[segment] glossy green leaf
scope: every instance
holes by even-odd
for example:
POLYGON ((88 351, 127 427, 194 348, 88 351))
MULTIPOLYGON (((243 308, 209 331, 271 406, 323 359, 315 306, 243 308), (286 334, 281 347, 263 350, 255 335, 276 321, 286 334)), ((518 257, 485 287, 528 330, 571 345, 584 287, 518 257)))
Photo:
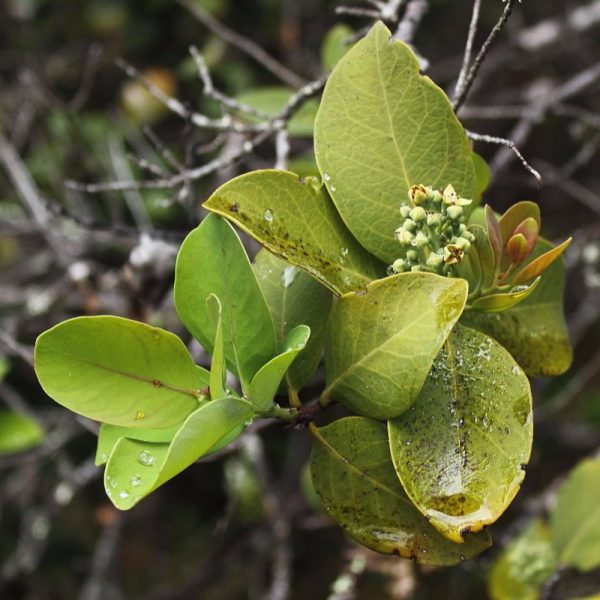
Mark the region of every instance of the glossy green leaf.
POLYGON ((572 241, 572 238, 569 239, 533 260, 518 273, 517 274, 512 281, 513 285, 520 285, 527 282, 541 274, 556 260, 560 257, 572 241))
POLYGON ((283 378, 288 369, 297 356, 305 347, 310 336, 310 328, 305 325, 299 325, 289 332, 283 343, 283 352, 264 365, 257 373, 251 382, 249 396, 252 403, 257 412, 268 412, 273 405, 273 401, 283 378))
POLYGON ((336 421, 314 432, 315 441, 311 458, 311 471, 313 483, 327 511, 351 537, 370 549, 386 554, 396 554, 429 565, 453 565, 478 554, 491 545, 491 539, 487 531, 468 536, 464 544, 455 544, 438 533, 419 512, 406 495, 396 476, 391 460, 385 425, 360 417, 348 417, 336 421))
POLYGON ((228 218, 275 254, 284 258, 290 263, 303 269, 338 295, 354 290, 363 289, 371 281, 385 275, 386 267, 362 248, 344 225, 322 185, 314 179, 308 178, 302 182, 295 174, 284 171, 266 170, 246 174, 229 181, 214 192, 203 206, 228 218))
POLYGON ((326 85, 315 124, 315 154, 320 171, 335 204, 347 226, 362 245, 383 261, 390 264, 397 258, 398 248, 394 233, 400 222, 399 204, 406 199, 411 185, 421 184, 438 188, 452 184, 459 196, 471 199, 476 195, 476 180, 471 149, 466 135, 443 91, 428 78, 420 75, 418 59, 407 45, 398 41, 390 42, 390 31, 379 23, 338 62, 326 85))
MULTIPOLYGON (((562 261, 556 261, 545 271, 539 284, 530 296, 511 309, 498 313, 483 313, 475 311, 464 312, 461 322, 486 333, 496 339, 509 351, 526 373, 533 376, 544 376, 559 375, 568 369, 572 360, 572 350, 563 313, 563 297, 565 277, 562 261)), ((552 247, 546 240, 540 240, 529 260, 533 260, 552 247)))
POLYGON ((171 443, 153 443, 145 441, 123 438, 118 441, 106 465, 104 480, 106 493, 117 508, 128 511, 144 497, 202 457, 224 438, 244 425, 247 420, 251 419, 253 413, 251 405, 242 399, 224 398, 205 403, 187 418, 174 437, 171 443))
MULTIPOLYGON (((287 87, 270 86, 247 90, 237 96, 236 100, 264 113, 270 117, 274 117, 278 115, 295 92, 287 87)), ((289 120, 287 128, 290 135, 297 137, 313 137, 314 122, 318 107, 318 102, 314 99, 308 99, 289 120)), ((246 115, 242 117, 252 123, 258 123, 261 119, 246 115)))
POLYGON ((205 300, 211 294, 216 294, 222 305, 222 321, 226 360, 230 370, 239 376, 245 391, 253 376, 263 364, 272 358, 276 351, 276 342, 273 322, 267 305, 241 241, 229 223, 215 215, 210 215, 184 239, 177 258, 174 294, 176 309, 183 323, 208 352, 213 353, 213 329, 206 308, 205 300))
POLYGON ((540 518, 531 522, 527 528, 515 539, 509 543, 494 563, 488 577, 488 591, 492 600, 538 600, 540 596, 540 590, 543 584, 557 567, 556 558, 550 542, 550 537, 548 527, 540 518))
POLYGON ((55 401, 76 413, 101 422, 128 427, 156 429, 168 428, 181 422, 198 407, 198 402, 207 383, 206 372, 196 366, 182 341, 172 333, 143 323, 112 316, 74 318, 59 324, 38 337, 35 349, 35 369, 42 388, 55 401))
POLYGON ((600 458, 593 458, 582 461, 571 473, 558 492, 556 505, 550 519, 551 540, 560 564, 576 568, 582 571, 589 571, 600 566, 600 458))
POLYGON ((277 340, 280 345, 291 330, 298 325, 305 324, 310 327, 311 335, 305 348, 294 361, 287 371, 286 380, 291 389, 296 391, 309 381, 317 368, 322 354, 326 327, 333 300, 331 292, 308 274, 272 254, 266 250, 262 250, 256 255, 254 267, 257 278, 269 306, 274 321, 277 340))
POLYGON ((427 273, 404 273, 374 282, 362 293, 352 293, 345 296, 335 305, 330 318, 325 347, 325 359, 328 385, 323 395, 324 400, 337 400, 345 404, 358 414, 377 419, 385 419, 397 416, 407 410, 419 393, 435 357, 464 308, 468 287, 464 280, 443 277, 427 273))
POLYGON ((353 36, 354 32, 352 28, 345 24, 337 24, 330 29, 325 36, 321 48, 321 62, 324 70, 332 70, 342 57, 346 54, 350 47, 348 43, 349 39, 353 36))
POLYGON ((16 412, 8 410, 0 410, 0 455, 9 453, 25 451, 38 445, 44 440, 44 431, 38 422, 26 415, 16 412))
POLYGON ((107 462, 116 444, 122 438, 127 438, 156 443, 170 442, 181 426, 179 425, 166 429, 143 429, 102 424, 99 432, 95 460, 95 464, 99 466, 107 462))
POLYGON ((480 202, 484 192, 485 192, 489 185, 491 180, 491 171, 489 166, 485 160, 478 153, 472 152, 472 158, 474 166, 476 181, 476 192, 473 199, 475 203, 470 207, 472 211, 480 202))
POLYGON ((397 473, 407 494, 419 509, 442 534, 456 542, 461 542, 466 531, 478 531, 497 520, 514 498, 524 477, 523 465, 529 461, 533 432, 531 394, 528 379, 507 351, 487 335, 456 325, 438 355, 419 396, 409 411, 388 423, 391 452, 397 473))
POLYGON ((478 225, 470 225, 469 230, 475 237, 475 241, 472 242, 470 250, 459 264, 455 265, 457 275, 465 279, 469 282, 469 295, 474 294, 478 294, 481 289, 485 289, 493 284, 495 275, 496 259, 488 238, 482 226, 478 225))
POLYGON ((225 387, 226 375, 222 321, 222 306, 218 297, 211 293, 206 300, 206 308, 214 333, 214 340, 209 383, 210 395, 211 399, 217 399, 225 396, 225 387))
POLYGON ((471 309, 479 311, 490 312, 502 312, 516 305, 527 298, 533 293, 541 281, 541 277, 539 277, 527 286, 520 286, 509 292, 490 294, 477 299, 471 305, 471 309))

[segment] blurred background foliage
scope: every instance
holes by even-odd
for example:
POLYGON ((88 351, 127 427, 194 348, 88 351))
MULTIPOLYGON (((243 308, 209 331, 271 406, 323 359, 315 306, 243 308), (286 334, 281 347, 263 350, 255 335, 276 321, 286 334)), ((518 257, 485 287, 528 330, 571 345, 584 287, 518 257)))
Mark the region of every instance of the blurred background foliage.
MULTIPOLYGON (((0 168, 0 469, 0 597, 13 599, 212 598, 277 598, 276 574, 289 577, 291 598, 488 598, 524 598, 530 582, 511 582, 505 566, 530 547, 527 536, 537 536, 551 510, 559 483, 573 467, 600 447, 600 301, 600 170, 600 2, 564 0, 520 3, 482 70, 461 116, 469 130, 512 138, 544 179, 541 188, 505 148, 478 144, 477 151, 490 163, 494 177, 485 198, 499 213, 518 200, 531 199, 541 204, 546 238, 576 237, 565 260, 569 269, 566 307, 577 358, 570 372, 554 381, 534 380, 537 419, 534 452, 524 486, 513 506, 492 530, 496 546, 480 558, 452 569, 430 569, 356 548, 322 513, 305 469, 310 443, 306 433, 273 426, 237 446, 234 453, 189 469, 129 513, 118 514, 106 500, 94 461, 94 427, 54 405, 40 390, 31 367, 30 350, 37 334, 70 315, 111 313, 141 319, 186 335, 174 314, 171 295, 174 255, 181 240, 200 218, 199 204, 219 183, 242 171, 274 165, 274 147, 268 142, 234 165, 193 183, 185 198, 170 189, 88 194, 65 187, 65 181, 103 182, 149 176, 141 158, 164 156, 163 145, 185 167, 206 163, 226 147, 244 144, 238 135, 220 140, 169 111, 114 64, 122 56, 161 89, 202 114, 219 116, 219 105, 206 98, 188 47, 194 44, 202 54, 218 89, 270 115, 278 110, 294 91, 247 55, 204 27, 183 4, 171 0, 5 0, 0 7, 0 146, 13 148, 34 181, 42 206, 36 220, 7 168, 0 168)), ((337 61, 349 35, 370 23, 363 18, 336 16, 334 0, 191 0, 233 30, 254 41, 307 82, 337 61)), ((450 93, 461 63, 472 6, 471 1, 433 0, 413 42, 429 65, 426 73, 450 93)), ((290 168, 303 175, 314 173, 311 132, 317 101, 312 100, 292 119, 290 168)), ((583 597, 600 592, 600 573, 567 569, 551 591, 553 599, 583 597)), ((479 45, 501 15, 500 0, 483 3, 479 45)), ((543 562, 532 568, 533 580, 555 570, 543 562)), ((319 372, 305 399, 319 392, 319 372)), ((200 347, 193 348, 200 363, 207 358, 200 347)))

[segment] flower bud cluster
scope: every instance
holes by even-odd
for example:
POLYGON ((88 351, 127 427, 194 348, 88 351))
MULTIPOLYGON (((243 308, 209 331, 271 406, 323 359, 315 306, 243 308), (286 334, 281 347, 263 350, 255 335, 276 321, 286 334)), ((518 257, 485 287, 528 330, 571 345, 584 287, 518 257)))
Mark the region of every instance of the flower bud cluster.
POLYGON ((401 255, 388 269, 390 274, 412 271, 426 271, 449 276, 453 276, 453 266, 459 263, 468 252, 476 237, 466 229, 464 207, 470 205, 471 201, 458 196, 453 187, 449 184, 443 191, 422 185, 414 185, 409 189, 408 196, 409 202, 401 203, 400 212, 403 221, 400 227, 396 230, 395 235, 401 247, 401 255))

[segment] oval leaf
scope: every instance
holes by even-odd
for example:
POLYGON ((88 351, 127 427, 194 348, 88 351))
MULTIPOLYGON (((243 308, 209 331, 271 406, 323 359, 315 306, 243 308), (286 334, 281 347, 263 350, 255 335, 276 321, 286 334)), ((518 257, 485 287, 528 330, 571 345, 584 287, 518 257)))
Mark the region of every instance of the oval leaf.
POLYGON ((505 293, 490 294, 477 299, 471 304, 470 308, 474 310, 489 312, 502 312, 516 305, 523 300, 530 296, 540 283, 542 277, 538 277, 531 285, 518 287, 525 289, 518 289, 505 293))
POLYGON ((44 431, 38 422, 26 415, 12 411, 6 410, 0 410, 0 455, 9 453, 25 451, 38 445, 44 440, 44 431))
POLYGON ((207 382, 203 371, 197 368, 182 341, 172 333, 143 323, 112 316, 74 318, 59 324, 38 337, 35 349, 35 369, 42 388, 55 401, 76 413, 98 421, 128 427, 156 429, 168 428, 181 422, 198 407, 198 401, 207 382))
POLYGON ((581 462, 571 473, 558 492, 556 506, 550 519, 551 540, 560 564, 576 568, 582 571, 589 571, 600 566, 600 458, 593 458, 581 462))
POLYGON ((294 174, 283 171, 265 170, 246 174, 229 181, 214 192, 204 205, 208 209, 228 218, 272 252, 306 271, 338 295, 357 289, 362 289, 371 281, 385 275, 385 266, 374 258, 359 245, 342 222, 325 190, 313 177, 302 181, 294 174))
POLYGON ((259 370, 251 382, 249 397, 255 409, 259 412, 268 412, 273 405, 273 400, 279 388, 280 383, 289 367, 298 355, 305 347, 310 336, 310 328, 305 325, 299 325, 286 336, 283 353, 275 357, 259 370))
POLYGON ((286 381, 293 391, 297 391, 310 380, 318 366, 322 353, 326 327, 333 300, 331 292, 308 274, 296 267, 275 256, 266 250, 262 250, 256 255, 254 267, 257 278, 269 306, 275 325, 277 341, 281 345, 287 334, 297 325, 304 324, 310 327, 311 335, 306 346, 290 366, 286 375, 286 381))
MULTIPOLYGON (((565 280, 563 262, 559 260, 554 262, 544 273, 539 284, 530 296, 511 309, 498 313, 483 313, 475 311, 466 311, 460 320, 465 324, 488 334, 501 343, 512 355, 527 374, 534 376, 546 376, 559 375, 568 369, 572 361, 572 350, 563 313, 563 296, 565 280)), ((533 260, 552 247, 547 241, 540 239, 529 260, 533 260)))
POLYGON ((224 398, 207 402, 188 417, 174 437, 171 443, 153 443, 125 438, 120 439, 111 454, 105 470, 104 483, 107 495, 118 509, 129 510, 143 498, 206 454, 224 438, 242 427, 246 421, 252 418, 252 407, 247 401, 231 398, 224 398))
POLYGON ((446 539, 433 528, 408 499, 395 474, 391 461, 385 425, 360 417, 350 417, 339 420, 314 432, 315 440, 311 457, 311 470, 313 483, 327 511, 351 537, 372 550, 386 554, 396 554, 408 558, 414 558, 418 563, 442 566, 456 564, 485 550, 492 542, 487 532, 469 536, 464 544, 458 545, 446 539))
POLYGON ((459 196, 470 199, 476 197, 476 180, 471 149, 466 135, 443 91, 429 79, 420 75, 418 59, 407 45, 398 41, 390 42, 390 31, 380 22, 339 61, 327 82, 315 123, 315 152, 318 166, 335 204, 347 226, 362 245, 387 264, 397 259, 398 247, 394 232, 400 223, 399 203, 407 199, 411 185, 421 184, 439 188, 452 184, 459 196))
POLYGON ((374 282, 367 287, 366 293, 345 295, 335 306, 330 317, 325 348, 327 387, 322 398, 337 400, 345 404, 358 414, 377 419, 386 419, 400 415, 410 406, 418 394, 437 354, 464 307, 468 289, 466 281, 425 273, 404 273, 374 282))
POLYGON ((226 360, 230 370, 238 376, 245 391, 253 376, 263 364, 272 358, 276 351, 274 326, 267 304, 254 274, 242 243, 229 223, 215 215, 210 215, 184 239, 177 258, 174 291, 175 305, 180 318, 187 328, 209 353, 213 352, 214 332, 205 304, 206 297, 214 293, 222 304, 222 321, 226 360))
POLYGON ((510 355, 498 343, 480 332, 456 326, 436 358, 431 372, 411 410, 388 424, 392 458, 400 480, 408 495, 418 508, 443 535, 456 542, 462 542, 465 531, 478 531, 498 518, 508 506, 518 491, 524 476, 523 465, 529 461, 533 431, 531 395, 528 379, 510 355))
POLYGON ((106 463, 118 441, 122 438, 127 438, 156 443, 161 443, 170 442, 179 429, 180 425, 166 429, 140 429, 104 424, 102 424, 98 435, 97 446, 95 460, 96 467, 106 463))

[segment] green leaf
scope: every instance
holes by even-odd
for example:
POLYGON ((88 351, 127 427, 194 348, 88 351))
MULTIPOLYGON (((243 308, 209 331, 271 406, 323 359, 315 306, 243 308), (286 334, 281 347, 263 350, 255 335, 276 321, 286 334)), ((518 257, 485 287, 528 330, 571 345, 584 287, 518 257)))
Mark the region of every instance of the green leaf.
POLYGON ((330 318, 325 347, 325 358, 328 386, 323 394, 323 400, 331 399, 341 401, 358 414, 377 419, 394 418, 408 409, 419 393, 435 357, 464 308, 468 287, 464 280, 448 278, 428 273, 403 273, 374 282, 367 287, 366 293, 352 293, 345 296, 335 305, 330 318))
POLYGON ((117 509, 127 510, 136 505, 141 499, 178 474, 210 451, 224 438, 244 425, 247 420, 251 419, 253 413, 251 405, 242 399, 224 398, 205 403, 188 417, 174 437, 171 443, 153 443, 145 441, 122 438, 118 441, 107 463, 104 479, 105 491, 117 509))
POLYGON ((180 318, 187 328, 209 353, 213 352, 213 329, 206 309, 205 300, 210 294, 215 294, 222 304, 222 321, 226 360, 230 370, 239 376, 243 389, 247 390, 250 381, 259 368, 276 353, 276 343, 273 321, 241 241, 229 223, 215 215, 210 215, 185 238, 177 257, 174 293, 175 305, 180 318))
POLYGON ((482 226, 478 225, 471 225, 468 230, 475 236, 475 240, 471 245, 471 249, 459 264, 455 265, 457 275, 465 279, 469 282, 469 295, 475 295, 482 289, 488 288, 493 284, 495 275, 496 259, 488 238, 482 226))
POLYGON ((206 309, 214 331, 214 338, 209 385, 211 399, 217 399, 225 396, 225 389, 226 373, 224 351, 224 345, 222 325, 222 307, 219 299, 215 294, 210 294, 206 300, 206 309))
POLYGON ((310 328, 305 325, 298 325, 287 335, 283 345, 283 352, 264 365, 257 373, 251 382, 249 396, 252 403, 257 412, 268 412, 273 405, 273 401, 284 375, 297 356, 305 347, 310 336, 310 328))
POLYGON ((429 565, 453 565, 478 554, 491 545, 491 538, 487 532, 469 536, 464 544, 455 544, 438 533, 417 510, 406 495, 396 476, 391 461, 385 425, 360 417, 349 417, 338 420, 327 426, 313 431, 315 440, 311 457, 311 470, 313 483, 327 511, 351 537, 370 549, 386 554, 396 554, 429 565))
POLYGON ((348 43, 349 39, 353 36, 354 32, 348 25, 342 24, 337 24, 330 29, 325 36, 321 48, 321 62, 324 70, 332 70, 342 57, 346 54, 350 47, 348 43))
POLYGON ((533 260, 518 273, 517 274, 512 281, 513 285, 520 285, 525 283, 543 273, 553 262, 559 258, 572 241, 572 238, 568 238, 565 242, 556 247, 533 260))
POLYGON ((489 166, 485 160, 477 153, 473 152, 472 157, 475 172, 476 182, 476 191, 473 200, 473 205, 469 208, 472 210, 478 206, 484 193, 488 187, 491 180, 491 171, 489 166))
POLYGON ((334 202, 346 225, 362 245, 379 258, 389 264, 397 258, 398 248, 394 233, 400 222, 399 204, 408 198, 408 190, 412 185, 421 184, 438 188, 452 184, 459 196, 471 199, 476 195, 476 180, 471 149, 466 135, 443 91, 428 78, 420 75, 418 59, 407 45, 398 41, 390 42, 390 31, 379 23, 338 62, 326 85, 315 124, 315 151, 317 164, 334 202))
POLYGON ((273 170, 263 170, 243 175, 228 182, 215 191, 204 205, 208 209, 228 218, 276 255, 303 269, 338 295, 357 289, 364 289, 369 282, 385 275, 386 267, 362 248, 344 225, 322 185, 313 178, 302 180, 292 173, 273 170))
POLYGON ((582 571, 589 571, 600 566, 600 458, 593 458, 582 461, 571 473, 558 492, 556 506, 550 518, 551 541, 560 564, 576 568, 582 571))
POLYGON ((35 369, 42 388, 55 401, 76 413, 98 421, 128 427, 155 429, 168 428, 181 422, 198 407, 198 402, 208 382, 205 372, 196 366, 182 341, 172 333, 142 323, 114 316, 76 317, 59 324, 38 337, 35 349, 35 369))
POLYGON ((179 425, 166 429, 140 429, 104 424, 102 424, 99 432, 95 460, 96 467, 107 462, 117 442, 122 438, 127 438, 150 442, 170 442, 181 426, 179 425))
POLYGON ((38 422, 26 415, 17 412, 6 410, 0 410, 0 455, 9 453, 25 451, 38 445, 44 440, 44 431, 38 422))
POLYGON ((474 310, 488 312, 501 312, 513 307, 531 295, 540 283, 542 277, 539 277, 529 285, 524 286, 522 285, 515 288, 511 291, 506 293, 498 293, 486 295, 476 300, 472 303, 470 308, 474 310))
POLYGON ((541 519, 536 519, 515 539, 511 541, 494 563, 488 577, 488 591, 492 600, 538 600, 540 596, 540 588, 557 567, 555 554, 551 545, 548 527, 541 519))
POLYGON ((322 354, 326 327, 332 304, 332 295, 330 291, 309 275, 275 256, 266 250, 262 250, 256 255, 254 267, 257 278, 269 306, 275 325, 275 330, 278 343, 282 343, 286 335, 297 325, 304 324, 310 327, 311 335, 306 347, 298 356, 287 371, 286 380, 293 391, 298 391, 309 381, 317 368, 322 354))
POLYGON ((392 458, 398 475, 407 494, 419 509, 442 534, 460 544, 466 531, 478 531, 497 520, 514 498, 524 477, 523 465, 529 461, 533 432, 531 394, 528 379, 507 351, 487 335, 456 325, 438 356, 420 394, 410 411, 388 423, 392 458))
MULTIPOLYGON (((264 113, 270 117, 274 117, 279 114, 295 92, 289 88, 273 86, 246 90, 237 96, 236 100, 264 113)), ((308 99, 288 122, 287 129, 290 135, 296 137, 313 137, 314 122, 318 107, 318 102, 314 99, 308 99)), ((260 118, 237 114, 251 123, 260 123, 260 118)))
MULTIPOLYGON (((563 312, 563 297, 565 278, 562 261, 556 261, 544 272, 540 283, 531 295, 516 306, 500 313, 482 313, 475 311, 466 311, 461 319, 464 324, 484 332, 496 339, 508 350, 527 374, 534 376, 546 376, 559 375, 568 369, 572 361, 572 351, 563 312)), ((552 247, 551 243, 540 239, 529 260, 533 260, 552 247)))

